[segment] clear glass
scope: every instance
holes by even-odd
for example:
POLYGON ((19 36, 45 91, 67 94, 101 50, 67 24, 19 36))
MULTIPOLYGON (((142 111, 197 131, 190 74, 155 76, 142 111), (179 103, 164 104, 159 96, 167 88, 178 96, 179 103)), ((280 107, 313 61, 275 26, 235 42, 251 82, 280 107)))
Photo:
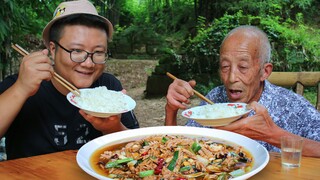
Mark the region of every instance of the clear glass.
POLYGON ((299 137, 296 137, 285 136, 281 137, 281 161, 283 166, 290 167, 300 167, 301 163, 301 159, 303 143, 303 138, 299 137))

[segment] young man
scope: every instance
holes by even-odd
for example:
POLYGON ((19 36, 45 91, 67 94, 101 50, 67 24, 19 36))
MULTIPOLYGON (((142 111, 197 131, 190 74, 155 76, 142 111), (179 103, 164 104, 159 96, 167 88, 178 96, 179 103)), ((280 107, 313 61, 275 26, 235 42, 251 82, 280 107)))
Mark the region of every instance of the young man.
POLYGON ((119 80, 112 75, 107 73, 103 73, 107 56, 107 41, 111 38, 113 31, 113 27, 109 20, 101 16, 99 16, 95 8, 89 1, 83 0, 79 1, 72 1, 61 3, 56 9, 53 20, 49 22, 43 31, 43 37, 44 43, 48 49, 32 53, 24 58, 21 63, 19 73, 8 77, 0 84, 0 111, 1 115, 0 122, 0 137, 6 136, 6 151, 8 159, 25 157, 70 149, 77 149, 87 142, 103 134, 120 131, 129 128, 138 128, 139 125, 132 111, 118 116, 112 116, 108 118, 98 118, 87 114, 70 104, 66 98, 66 94, 70 92, 53 78, 53 72, 57 73, 78 88, 92 88, 100 86, 106 86, 109 90, 124 91, 119 80), (48 56, 49 51, 53 60, 53 64, 48 56))
MULTIPOLYGON (((315 109, 308 101, 301 96, 281 87, 271 84, 267 80, 272 71, 272 65, 270 61, 271 47, 266 34, 258 28, 251 26, 241 26, 231 31, 226 37, 222 43, 220 51, 220 77, 224 86, 219 86, 210 91, 206 97, 216 103, 235 102, 241 102, 248 103, 254 111, 249 114, 249 117, 243 118, 226 126, 217 128, 220 129, 232 131, 260 141, 269 151, 279 151, 280 143, 280 137, 285 135, 292 136, 300 136, 305 138, 304 141, 303 156, 311 156, 320 157, 320 121, 320 112, 315 109)), ((195 81, 186 82, 177 78, 169 87, 167 95, 166 114, 165 125, 176 125, 176 118, 178 109, 185 109, 186 107, 184 103, 189 104, 189 97, 193 95, 192 87, 195 87, 195 81)), ((190 119, 187 123, 188 126, 196 126, 200 127, 201 125, 190 119)), ((201 102, 202 106, 206 102, 201 102)))

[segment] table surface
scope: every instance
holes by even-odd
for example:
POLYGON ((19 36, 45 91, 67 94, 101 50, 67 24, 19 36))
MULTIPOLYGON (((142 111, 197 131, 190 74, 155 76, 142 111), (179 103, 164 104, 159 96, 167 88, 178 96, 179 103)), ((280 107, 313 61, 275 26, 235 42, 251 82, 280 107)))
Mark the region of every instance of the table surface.
MULTIPOLYGON (((55 153, 12 160, 0 162, 0 179, 75 179, 79 180, 84 179, 94 179, 89 175, 84 172, 78 165, 76 161, 76 150, 69 150, 55 153)), ((279 153, 270 153, 270 160, 266 167, 261 171, 249 179, 252 179, 313 179, 320 179, 320 158, 303 157, 301 163, 301 168, 289 168, 281 166, 281 158, 279 153)))

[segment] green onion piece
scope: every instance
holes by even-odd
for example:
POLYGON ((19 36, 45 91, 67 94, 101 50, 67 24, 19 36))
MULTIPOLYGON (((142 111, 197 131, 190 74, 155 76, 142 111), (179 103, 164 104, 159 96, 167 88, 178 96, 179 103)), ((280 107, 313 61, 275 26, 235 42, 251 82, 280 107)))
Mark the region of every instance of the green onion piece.
POLYGON ((226 173, 224 172, 219 175, 217 180, 225 180, 226 178, 226 173))
POLYGON ((165 137, 162 138, 162 143, 165 143, 169 140, 165 137))
POLYGON ((171 171, 173 171, 174 167, 175 167, 176 163, 177 160, 179 155, 179 151, 175 151, 172 159, 169 164, 167 168, 171 171))
POLYGON ((120 159, 115 161, 109 162, 104 166, 107 168, 112 168, 118 166, 120 164, 129 162, 135 160, 132 158, 123 158, 125 159, 120 159))
POLYGON ((245 172, 243 169, 238 169, 229 173, 232 177, 237 177, 242 175, 246 173, 245 172))
POLYGON ((230 151, 231 156, 233 157, 237 157, 240 156, 236 153, 232 151, 231 153, 230 151))
POLYGON ((195 153, 197 153, 201 148, 200 144, 196 142, 194 142, 191 147, 192 151, 195 153))
POLYGON ((148 146, 149 144, 149 142, 145 141, 143 142, 143 146, 148 146))
POLYGON ((149 176, 154 175, 154 170, 145 170, 147 171, 143 171, 139 172, 139 177, 143 178, 149 176))
POLYGON ((188 171, 192 168, 189 166, 185 166, 181 168, 180 167, 180 172, 183 172, 188 171))

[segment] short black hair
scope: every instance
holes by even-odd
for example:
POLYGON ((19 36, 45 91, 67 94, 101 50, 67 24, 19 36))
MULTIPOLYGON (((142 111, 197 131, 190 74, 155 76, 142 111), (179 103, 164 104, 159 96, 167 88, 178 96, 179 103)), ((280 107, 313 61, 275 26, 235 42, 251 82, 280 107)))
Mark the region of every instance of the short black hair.
POLYGON ((61 34, 65 26, 72 25, 81 25, 89 27, 97 28, 98 29, 105 30, 105 31, 108 36, 108 28, 105 23, 102 19, 96 16, 87 14, 75 14, 58 20, 54 23, 50 29, 49 36, 49 41, 59 41, 61 37, 61 34))

